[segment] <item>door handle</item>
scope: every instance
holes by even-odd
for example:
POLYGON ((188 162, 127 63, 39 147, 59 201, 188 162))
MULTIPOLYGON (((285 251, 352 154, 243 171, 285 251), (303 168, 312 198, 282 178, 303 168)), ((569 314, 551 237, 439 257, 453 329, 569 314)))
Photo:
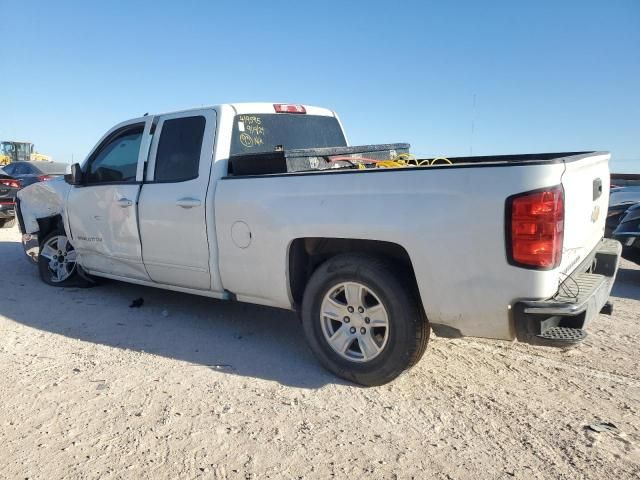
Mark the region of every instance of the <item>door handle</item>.
POLYGON ((183 208, 191 208, 196 207, 201 205, 201 201, 199 199, 188 197, 184 197, 186 198, 181 198, 176 201, 176 205, 177 205, 183 208))
POLYGON ((122 198, 118 200, 117 199, 117 203, 120 207, 125 208, 130 206, 133 205, 133 201, 130 200, 126 198, 122 198))

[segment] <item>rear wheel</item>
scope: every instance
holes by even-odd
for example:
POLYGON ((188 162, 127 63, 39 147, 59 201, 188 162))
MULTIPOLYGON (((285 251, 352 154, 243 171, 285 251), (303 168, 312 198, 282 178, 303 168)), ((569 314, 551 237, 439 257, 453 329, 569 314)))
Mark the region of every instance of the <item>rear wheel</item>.
POLYGON ((389 382, 416 363, 423 356, 429 337, 429 326, 414 290, 405 280, 406 276, 392 264, 382 259, 367 255, 348 254, 335 257, 327 261, 314 272, 305 291, 302 308, 303 327, 308 344, 323 366, 338 376, 363 385, 379 385, 389 382))
POLYGON ((56 230, 45 237, 41 244, 38 259, 38 266, 41 279, 49 285, 66 287, 69 286, 79 286, 85 282, 78 274, 78 267, 76 263, 76 252, 67 237, 65 232, 61 230, 56 230))
POLYGON ((16 222, 16 218, 15 217, 13 218, 0 220, 0 228, 11 228, 15 226, 16 222))

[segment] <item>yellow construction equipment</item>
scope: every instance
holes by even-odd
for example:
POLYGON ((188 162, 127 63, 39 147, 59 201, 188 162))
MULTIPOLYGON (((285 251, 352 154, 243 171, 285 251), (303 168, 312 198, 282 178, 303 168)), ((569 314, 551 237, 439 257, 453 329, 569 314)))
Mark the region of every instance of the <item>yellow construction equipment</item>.
POLYGON ((6 141, 0 141, 0 166, 10 164, 8 163, 19 161, 51 161, 51 157, 37 152, 34 147, 34 144, 30 142, 6 141))

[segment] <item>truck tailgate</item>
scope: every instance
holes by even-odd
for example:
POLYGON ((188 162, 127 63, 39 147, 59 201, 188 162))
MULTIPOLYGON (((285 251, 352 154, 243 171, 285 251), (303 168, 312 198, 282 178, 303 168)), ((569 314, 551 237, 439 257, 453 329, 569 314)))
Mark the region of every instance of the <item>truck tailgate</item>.
POLYGON ((569 274, 586 258, 603 236, 608 206, 610 180, 608 163, 610 155, 606 153, 597 152, 577 159, 569 157, 565 163, 565 169, 561 180, 564 191, 565 213, 563 253, 560 271, 565 274, 569 274))

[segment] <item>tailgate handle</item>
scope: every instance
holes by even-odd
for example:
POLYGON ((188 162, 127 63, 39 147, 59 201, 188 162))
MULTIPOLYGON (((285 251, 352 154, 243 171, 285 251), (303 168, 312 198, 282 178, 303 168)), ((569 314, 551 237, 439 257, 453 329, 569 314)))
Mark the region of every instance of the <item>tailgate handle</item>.
POLYGON ((596 178, 593 182, 593 199, 594 201, 598 199, 602 194, 602 181, 600 178, 596 178))

